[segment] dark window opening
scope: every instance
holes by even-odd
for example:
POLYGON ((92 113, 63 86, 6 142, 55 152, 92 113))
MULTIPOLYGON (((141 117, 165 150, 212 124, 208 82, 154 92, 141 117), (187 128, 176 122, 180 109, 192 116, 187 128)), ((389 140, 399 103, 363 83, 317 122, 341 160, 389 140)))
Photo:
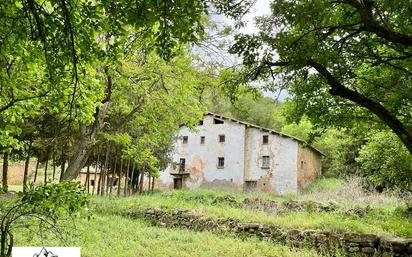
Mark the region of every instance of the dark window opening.
POLYGON ((267 135, 263 135, 263 144, 268 144, 269 140, 269 136, 267 135))
POLYGON ((220 168, 224 168, 224 157, 218 157, 218 163, 217 167, 220 168))
POLYGON ((183 179, 181 178, 174 178, 174 189, 182 189, 183 185, 183 179))
POLYGON ((203 120, 200 120, 199 123, 200 126, 203 125, 203 120))
POLYGON ((201 136, 200 139, 200 144, 204 144, 205 142, 205 136, 201 136))
POLYGON ((245 190, 248 191, 252 191, 256 189, 257 187, 257 181, 245 181, 245 190))
POLYGON ((270 157, 268 156, 263 156, 262 159, 262 168, 269 168, 270 166, 270 157))
POLYGON ((182 140, 183 144, 187 144, 188 142, 188 136, 183 136, 182 140))
POLYGON ((183 158, 181 158, 179 164, 179 172, 184 172, 185 170, 185 159, 183 158))
POLYGON ((93 186, 95 185, 95 183, 94 179, 91 179, 90 181, 90 185, 93 186))
POLYGON ((219 142, 223 143, 224 141, 225 143, 225 135, 219 135, 219 142))
POLYGON ((214 124, 224 124, 224 122, 225 121, 221 120, 215 118, 214 120, 214 124))

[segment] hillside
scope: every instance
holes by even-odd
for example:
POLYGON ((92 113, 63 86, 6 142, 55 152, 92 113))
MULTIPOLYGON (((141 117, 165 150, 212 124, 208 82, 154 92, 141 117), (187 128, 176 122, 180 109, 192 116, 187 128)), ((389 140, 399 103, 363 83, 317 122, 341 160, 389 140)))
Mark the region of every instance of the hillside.
MULTIPOLYGON (((68 237, 69 244, 82 247, 82 256, 133 256, 137 253, 141 256, 324 256, 335 254, 346 256, 345 251, 374 251, 373 246, 375 241, 391 240, 396 243, 405 241, 396 238, 412 238, 412 219, 408 216, 406 205, 399 199, 391 195, 379 194, 372 195, 363 193, 353 181, 344 182, 333 179, 321 179, 304 193, 297 196, 279 197, 261 194, 242 194, 234 195, 228 192, 203 190, 159 192, 153 194, 126 198, 110 197, 96 197, 92 198, 93 214, 92 220, 79 219, 74 233, 77 237, 68 237), (345 249, 338 246, 324 249, 315 247, 307 240, 297 240, 294 234, 306 235, 308 231, 318 236, 327 233, 350 240, 371 240, 370 246, 356 247, 345 249), (285 240, 274 234, 274 230, 284 232, 285 240), (266 228, 268 235, 260 231, 266 228)), ((22 232, 15 236, 16 245, 42 245, 39 237, 22 232)), ((60 245, 59 241, 46 233, 45 245, 60 245)))

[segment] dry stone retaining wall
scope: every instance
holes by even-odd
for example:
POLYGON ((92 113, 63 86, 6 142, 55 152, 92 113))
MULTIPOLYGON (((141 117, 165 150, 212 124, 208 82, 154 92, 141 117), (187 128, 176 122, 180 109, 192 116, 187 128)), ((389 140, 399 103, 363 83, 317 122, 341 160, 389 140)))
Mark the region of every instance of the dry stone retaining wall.
POLYGON ((177 210, 171 211, 155 208, 144 209, 128 213, 133 217, 141 217, 149 221, 155 225, 170 227, 181 227, 199 231, 205 230, 222 233, 227 232, 235 233, 244 236, 253 235, 265 240, 297 247, 313 247, 322 252, 334 253, 338 251, 342 251, 348 256, 380 256, 384 257, 397 256, 412 256, 412 239, 390 238, 381 237, 370 234, 346 233, 336 233, 327 231, 292 229, 289 230, 271 225, 252 223, 245 223, 235 219, 215 219, 192 213, 187 210, 177 210))

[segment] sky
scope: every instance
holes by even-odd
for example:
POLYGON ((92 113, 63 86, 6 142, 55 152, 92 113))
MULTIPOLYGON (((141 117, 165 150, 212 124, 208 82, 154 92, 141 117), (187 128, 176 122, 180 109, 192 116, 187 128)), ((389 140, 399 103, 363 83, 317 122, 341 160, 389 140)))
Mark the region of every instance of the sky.
MULTIPOLYGON (((246 34, 255 34, 258 30, 255 24, 255 18, 261 16, 270 14, 270 4, 271 0, 256 0, 256 1, 248 14, 245 15, 242 20, 246 22, 246 25, 239 30, 238 32, 246 34)), ((235 24, 234 20, 228 18, 223 15, 212 14, 212 20, 221 23, 226 24, 232 26, 235 24)), ((239 57, 231 55, 224 53, 225 63, 229 66, 235 65, 241 63, 241 59, 239 57)), ((288 95, 286 91, 280 92, 263 92, 265 96, 267 96, 283 101, 288 95)))

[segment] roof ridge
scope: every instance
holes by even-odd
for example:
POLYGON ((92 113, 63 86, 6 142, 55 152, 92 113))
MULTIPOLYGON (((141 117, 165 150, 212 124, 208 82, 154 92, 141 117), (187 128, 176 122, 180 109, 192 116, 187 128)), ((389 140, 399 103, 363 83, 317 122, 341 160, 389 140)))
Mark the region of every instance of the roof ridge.
POLYGON ((320 153, 321 155, 326 156, 324 153, 313 146, 309 144, 304 140, 297 137, 293 136, 287 134, 273 129, 267 128, 254 124, 250 123, 240 120, 234 118, 219 114, 208 111, 208 112, 205 113, 205 115, 211 115, 220 118, 224 119, 228 119, 236 122, 239 123, 243 124, 247 126, 254 127, 259 129, 264 130, 278 134, 278 135, 288 137, 297 141, 308 145, 308 147, 309 147, 320 153))

